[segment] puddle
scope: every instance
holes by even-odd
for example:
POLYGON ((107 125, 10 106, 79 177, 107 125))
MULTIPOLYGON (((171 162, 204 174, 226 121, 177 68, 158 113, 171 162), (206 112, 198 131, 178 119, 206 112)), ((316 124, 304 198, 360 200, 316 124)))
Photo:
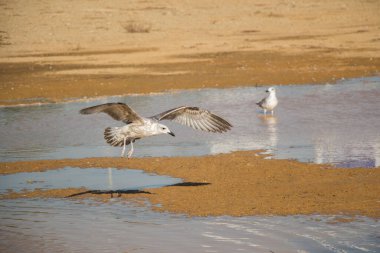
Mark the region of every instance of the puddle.
POLYGON ((112 204, 101 204, 87 201, 83 204, 74 201, 49 199, 45 200, 26 200, 20 199, 0 201, 0 246, 1 252, 138 252, 177 252, 179 248, 181 252, 297 252, 301 253, 314 252, 380 252, 379 235, 379 223, 373 220, 359 217, 357 221, 346 223, 333 223, 335 217, 317 216, 264 217, 264 216, 239 218, 229 217, 189 218, 183 216, 157 213, 152 212, 144 208, 116 202, 112 204))
POLYGON ((0 176, 0 193, 4 193, 10 189, 14 191, 41 189, 48 189, 67 188, 71 187, 76 188, 84 187, 91 190, 108 190, 112 191, 119 190, 140 190, 146 188, 155 188, 174 184, 182 182, 181 179, 158 175, 148 174, 140 170, 133 170, 129 169, 119 170, 111 168, 106 169, 90 168, 86 169, 78 168, 67 167, 57 170, 50 170, 43 172, 21 173, 0 176))
POLYGON ((380 77, 348 80, 334 85, 277 86, 277 92, 280 103, 274 117, 270 116, 265 117, 255 104, 265 95, 265 87, 255 88, 214 89, 186 91, 153 95, 117 97, 87 102, 22 107, 0 108, 0 161, 73 158, 108 156, 119 156, 122 149, 108 146, 103 139, 103 130, 109 126, 119 126, 123 124, 113 120, 107 115, 100 114, 88 116, 81 115, 77 112, 82 108, 101 103, 120 101, 128 104, 143 116, 149 116, 180 105, 197 105, 208 109, 228 119, 234 126, 233 130, 224 135, 203 133, 171 122, 165 122, 177 136, 174 138, 166 135, 147 138, 136 142, 134 156, 138 157, 151 156, 187 156, 212 154, 243 150, 265 149, 276 158, 290 158, 306 162, 329 163, 345 167, 371 167, 380 166, 380 103, 380 77))

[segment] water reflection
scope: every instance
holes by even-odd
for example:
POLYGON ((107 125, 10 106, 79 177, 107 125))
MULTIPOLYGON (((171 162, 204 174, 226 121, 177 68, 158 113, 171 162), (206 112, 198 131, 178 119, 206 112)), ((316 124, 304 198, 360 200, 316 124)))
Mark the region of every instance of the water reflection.
POLYGON ((276 149, 277 151, 278 138, 277 129, 276 124, 277 126, 277 118, 273 115, 267 115, 263 114, 265 115, 259 115, 259 117, 264 125, 267 127, 267 131, 266 133, 268 137, 267 140, 267 145, 266 149, 270 151, 272 154, 276 149))
POLYGON ((137 190, 145 188, 155 188, 180 183, 181 179, 163 176, 148 174, 140 170, 131 170, 129 169, 119 170, 111 168, 105 169, 96 169, 90 168, 86 169, 66 167, 58 170, 51 170, 43 172, 21 173, 6 175, 0 175, 0 193, 4 193, 9 190, 18 191, 24 190, 45 189, 67 188, 72 187, 77 188, 84 187, 90 190, 102 191, 111 190, 115 191, 116 190, 137 190))
POLYGON ((108 168, 108 181, 109 189, 113 190, 111 189, 113 189, 113 185, 112 172, 112 168, 108 168))
POLYGON ((376 143, 375 143, 373 147, 375 156, 375 167, 380 167, 380 142, 376 143))
POLYGON ((363 166, 372 167, 379 165, 380 121, 380 111, 373 108, 380 108, 380 77, 348 80, 335 85, 276 86, 280 103, 274 117, 265 117, 255 103, 260 99, 265 88, 208 89, 140 96, 112 97, 86 102, 24 107, 0 108, 0 161, 73 158, 104 156, 119 156, 120 149, 108 146, 103 139, 103 130, 109 126, 117 126, 118 122, 103 114, 86 117, 77 112, 82 108, 108 102, 125 102, 142 115, 149 116, 174 107, 184 105, 195 105, 206 108, 227 119, 235 126, 231 131, 225 134, 211 134, 198 131, 170 122, 165 122, 176 134, 175 139, 168 136, 157 136, 136 141, 136 157, 153 156, 183 156, 211 154, 241 150, 267 149, 276 158, 291 158, 306 162, 329 163, 347 167, 363 166))

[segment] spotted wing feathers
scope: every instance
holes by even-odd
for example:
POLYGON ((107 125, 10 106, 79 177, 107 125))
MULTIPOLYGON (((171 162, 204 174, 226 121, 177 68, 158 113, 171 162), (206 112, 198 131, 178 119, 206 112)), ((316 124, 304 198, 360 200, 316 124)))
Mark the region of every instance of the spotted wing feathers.
POLYGON ((154 116, 152 118, 159 120, 171 120, 184 125, 191 127, 195 129, 200 130, 211 132, 218 132, 220 133, 225 132, 231 129, 232 125, 228 122, 222 118, 214 114, 207 110, 201 109, 197 107, 191 107, 183 106, 181 107, 175 108, 154 116))
POLYGON ((261 107, 266 106, 263 104, 267 104, 266 103, 267 98, 263 98, 262 100, 256 103, 257 105, 261 107))
POLYGON ((102 112, 106 113, 116 120, 125 122, 127 124, 132 123, 130 122, 142 121, 141 117, 127 105, 123 103, 107 103, 105 104, 98 105, 91 107, 85 108, 81 110, 80 111, 81 114, 89 114, 102 112))

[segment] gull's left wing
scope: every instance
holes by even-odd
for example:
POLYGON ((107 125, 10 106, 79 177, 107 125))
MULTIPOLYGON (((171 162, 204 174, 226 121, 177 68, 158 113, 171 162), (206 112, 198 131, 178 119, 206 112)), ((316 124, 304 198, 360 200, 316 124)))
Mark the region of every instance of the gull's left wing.
POLYGON ((151 118, 155 119, 159 121, 164 120, 171 120, 184 125, 191 127, 195 129, 200 130, 211 132, 218 132, 220 133, 225 132, 231 129, 232 125, 228 122, 222 118, 214 114, 207 110, 202 109, 195 107, 182 106, 177 108, 172 109, 151 117, 151 118))

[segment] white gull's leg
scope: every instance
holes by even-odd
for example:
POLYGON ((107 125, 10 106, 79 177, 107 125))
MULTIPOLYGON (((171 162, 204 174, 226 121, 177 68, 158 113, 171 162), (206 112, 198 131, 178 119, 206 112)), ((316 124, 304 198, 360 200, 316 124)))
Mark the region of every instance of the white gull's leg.
POLYGON ((271 110, 271 114, 273 117, 274 113, 274 110, 271 110))
POLYGON ((125 157, 124 156, 126 145, 126 137, 124 137, 123 143, 123 147, 121 155, 121 157, 125 157))
POLYGON ((265 116, 267 111, 266 109, 265 109, 263 109, 265 116))
POLYGON ((131 158, 132 154, 134 150, 133 141, 131 141, 130 145, 131 143, 131 149, 128 153, 128 158, 131 158))

